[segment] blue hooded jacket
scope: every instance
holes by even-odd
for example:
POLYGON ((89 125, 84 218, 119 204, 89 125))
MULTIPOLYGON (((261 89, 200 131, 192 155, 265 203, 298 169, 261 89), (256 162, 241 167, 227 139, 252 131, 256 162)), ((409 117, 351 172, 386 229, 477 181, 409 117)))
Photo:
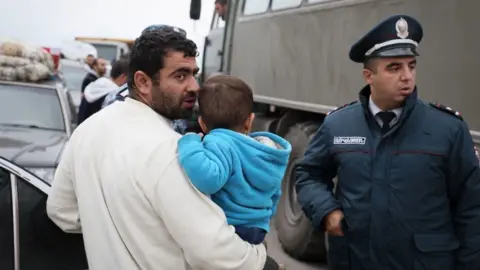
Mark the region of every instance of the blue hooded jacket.
POLYGON ((281 193, 281 184, 288 162, 292 146, 284 139, 272 133, 266 132, 255 132, 248 136, 237 132, 225 129, 214 129, 202 139, 200 135, 188 133, 179 140, 178 147, 180 162, 193 185, 203 193, 207 195, 211 195, 211 199, 223 209, 226 215, 228 223, 235 226, 256 227, 269 231, 269 220, 274 213, 281 193))

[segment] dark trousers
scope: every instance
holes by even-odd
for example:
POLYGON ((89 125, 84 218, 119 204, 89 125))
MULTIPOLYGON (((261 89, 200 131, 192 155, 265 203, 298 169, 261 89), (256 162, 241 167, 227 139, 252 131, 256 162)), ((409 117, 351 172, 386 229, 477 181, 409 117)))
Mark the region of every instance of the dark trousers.
POLYGON ((280 266, 278 264, 274 259, 269 256, 267 256, 265 264, 263 270, 279 270, 280 266))
POLYGON ((264 241, 266 235, 266 231, 263 229, 255 227, 251 227, 235 226, 235 231, 237 235, 245 241, 255 245, 260 244, 264 241))
MULTIPOLYGON (((263 229, 255 227, 249 227, 235 226, 235 230, 237 235, 245 241, 246 241, 252 244, 260 244, 265 241, 264 240, 266 235, 266 231, 263 229)), ((267 256, 265 264, 263 270, 279 270, 279 266, 278 264, 274 259, 269 256, 267 256)), ((264 243, 265 245, 266 247, 266 243, 264 243)))

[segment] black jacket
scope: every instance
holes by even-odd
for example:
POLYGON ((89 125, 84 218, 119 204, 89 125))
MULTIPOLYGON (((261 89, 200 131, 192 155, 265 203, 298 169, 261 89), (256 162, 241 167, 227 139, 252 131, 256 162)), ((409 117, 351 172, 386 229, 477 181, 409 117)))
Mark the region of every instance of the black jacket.
POLYGON ((95 75, 89 72, 85 77, 82 83, 81 90, 82 94, 83 93, 86 87, 91 83, 98 79, 98 76, 95 75))

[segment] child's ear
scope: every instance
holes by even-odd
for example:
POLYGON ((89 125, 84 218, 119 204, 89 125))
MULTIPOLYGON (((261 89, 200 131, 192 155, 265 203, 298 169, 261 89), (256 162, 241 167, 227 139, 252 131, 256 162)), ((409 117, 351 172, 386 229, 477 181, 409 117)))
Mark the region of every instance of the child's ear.
POLYGON ((251 133, 253 122, 255 118, 255 114, 253 113, 251 113, 245 122, 245 126, 244 127, 247 134, 250 133, 251 133))
POLYGON ((203 120, 201 116, 198 117, 198 122, 204 134, 207 134, 208 132, 207 126, 206 125, 203 120))

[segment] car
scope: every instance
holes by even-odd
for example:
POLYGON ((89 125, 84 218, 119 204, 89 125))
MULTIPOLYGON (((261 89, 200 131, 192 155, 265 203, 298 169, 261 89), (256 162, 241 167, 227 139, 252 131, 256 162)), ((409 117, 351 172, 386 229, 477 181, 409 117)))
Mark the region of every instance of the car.
POLYGON ((60 62, 59 71, 57 75, 61 80, 65 82, 65 86, 70 95, 75 107, 77 113, 80 104, 82 95, 81 91, 82 83, 88 72, 83 63, 79 61, 77 61, 66 59, 61 59, 60 62))
POLYGON ((51 188, 50 184, 29 171, 9 160, 0 157, 0 265, 2 270, 17 270, 24 269, 47 270, 57 269, 68 270, 83 270, 88 268, 83 239, 81 234, 65 233, 49 219, 46 213, 46 201, 51 188))
POLYGON ((68 97, 62 83, 57 80, 52 80, 44 83, 30 83, 6 81, 0 81, 0 156, 16 162, 47 182, 51 182, 63 150, 75 127, 76 115, 72 111, 73 105, 68 101, 68 97))

